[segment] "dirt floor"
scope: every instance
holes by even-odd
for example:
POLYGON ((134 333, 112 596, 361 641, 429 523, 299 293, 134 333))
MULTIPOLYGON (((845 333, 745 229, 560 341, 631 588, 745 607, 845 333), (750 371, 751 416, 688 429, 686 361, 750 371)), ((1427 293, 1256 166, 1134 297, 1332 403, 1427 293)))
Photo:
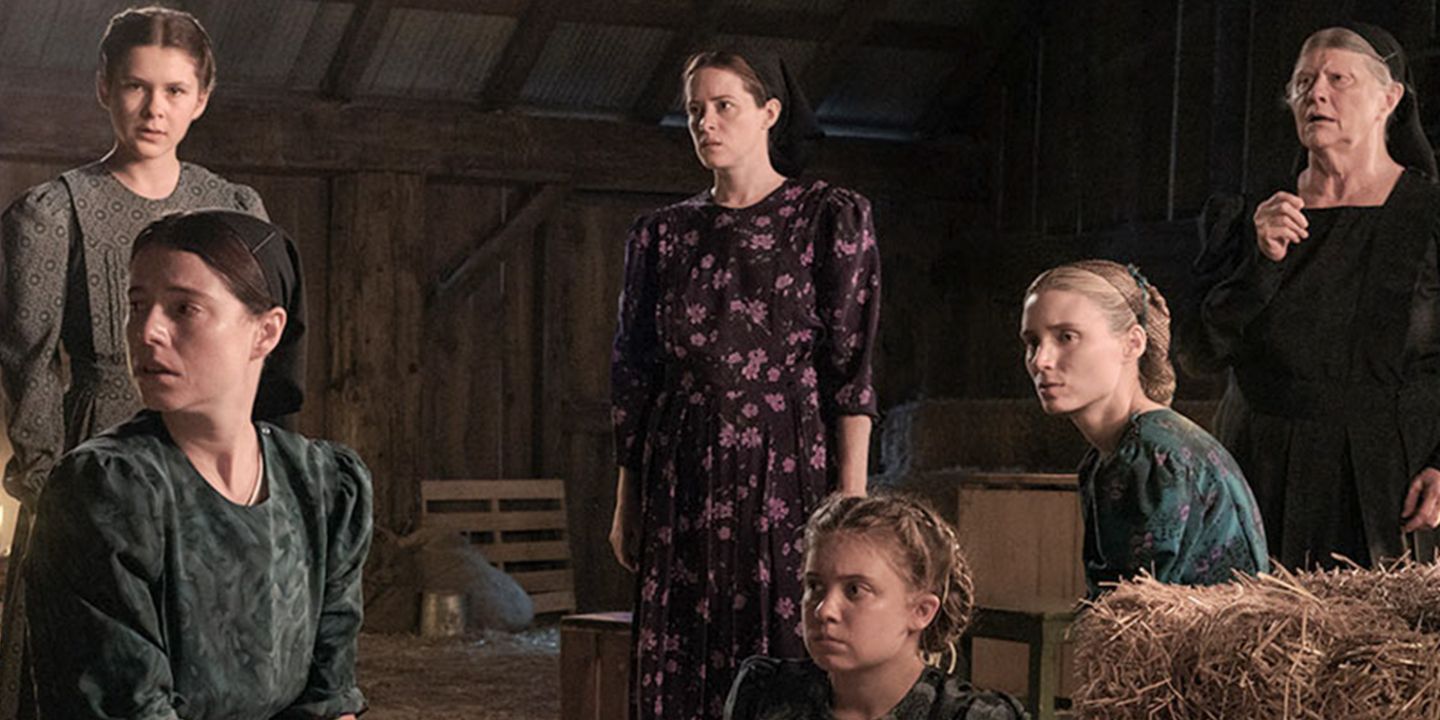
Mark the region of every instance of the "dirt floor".
POLYGON ((359 643, 359 681, 371 707, 363 720, 413 720, 437 718, 463 718, 467 720, 556 720, 560 714, 558 625, 552 624, 516 634, 494 633, 451 639, 426 639, 411 635, 361 635, 359 643))

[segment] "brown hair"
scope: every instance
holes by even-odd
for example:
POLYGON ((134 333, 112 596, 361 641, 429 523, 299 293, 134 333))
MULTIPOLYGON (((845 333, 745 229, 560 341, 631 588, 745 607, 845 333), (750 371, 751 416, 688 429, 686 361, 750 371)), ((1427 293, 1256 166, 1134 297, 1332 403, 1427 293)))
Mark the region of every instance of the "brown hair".
POLYGON ((808 553, 825 539, 841 533, 888 540, 892 551, 887 554, 895 568, 913 589, 934 594, 942 600, 934 619, 921 633, 920 650, 935 655, 949 649, 969 625, 974 607, 973 581, 967 561, 960 548, 954 528, 931 508, 916 499, 898 494, 882 493, 864 497, 833 495, 810 516, 804 531, 804 542, 808 553))
POLYGON ((1040 274, 1025 291, 1025 298, 1046 290, 1062 290, 1080 293, 1096 303, 1110 322, 1110 330, 1120 334, 1133 325, 1140 325, 1147 338, 1146 349, 1138 364, 1140 385, 1146 396, 1158 403, 1169 405, 1173 398, 1176 384, 1175 372, 1169 356, 1171 338, 1169 306, 1158 288, 1144 280, 1138 269, 1106 260, 1084 260, 1059 266, 1040 274))
POLYGON ((271 294, 262 269, 246 243, 231 226, 215 213, 191 212, 167 215, 147 226, 134 241, 131 253, 131 262, 146 248, 156 246, 195 254, 220 277, 228 289, 255 316, 281 305, 271 294))
POLYGON ((155 6, 123 10, 112 17, 101 41, 99 56, 99 71, 107 83, 114 80, 131 49, 138 47, 157 46, 182 50, 192 58, 202 94, 210 92, 215 84, 216 66, 210 37, 198 20, 188 12, 155 6))
POLYGON ((722 69, 733 73, 741 79, 743 87, 753 98, 757 105, 763 105, 773 96, 752 65, 741 54, 724 51, 707 51, 693 54, 686 62, 681 76, 682 86, 686 85, 692 76, 701 69, 708 68, 722 69))

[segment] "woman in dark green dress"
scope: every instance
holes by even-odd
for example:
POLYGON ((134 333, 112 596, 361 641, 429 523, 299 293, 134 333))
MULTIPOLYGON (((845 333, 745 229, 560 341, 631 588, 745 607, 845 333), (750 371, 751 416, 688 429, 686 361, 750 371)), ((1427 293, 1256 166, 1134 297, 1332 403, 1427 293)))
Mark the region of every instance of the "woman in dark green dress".
POLYGON ((361 571, 372 534, 370 473, 351 450, 251 419, 257 407, 294 412, 303 399, 293 373, 302 322, 298 253, 283 231, 251 216, 222 210, 168 216, 147 228, 134 243, 126 331, 135 378, 147 409, 65 454, 39 500, 27 595, 39 705, 44 717, 84 720, 91 718, 183 718, 193 720, 288 718, 352 718, 366 706, 355 680, 356 641, 362 618, 361 571))
POLYGON ((956 660, 954 644, 968 625, 973 608, 973 582, 953 528, 932 509, 899 494, 858 497, 835 494, 812 514, 804 529, 804 593, 801 604, 803 635, 809 660, 751 657, 742 665, 726 703, 724 720, 1014 720, 1028 716, 1016 700, 1002 693, 981 692, 940 666, 944 659, 956 660))
POLYGON ((8 434, 14 451, 4 470, 4 490, 21 502, 12 549, 0 637, 0 720, 33 717, 24 640, 23 567, 36 501, 47 477, 63 452, 91 436, 132 416, 141 406, 127 368, 123 329, 131 242, 144 227, 167 213, 208 208, 231 209, 265 217, 261 200, 252 188, 229 182, 201 166, 178 160, 177 149, 191 125, 205 110, 217 73, 209 38, 193 16, 177 10, 151 7, 124 11, 113 17, 101 43, 96 91, 114 129, 114 147, 105 157, 29 189, 0 216, 0 319, 0 376, 7 401, 8 434), (62 367, 62 351, 69 361, 68 383, 62 367))
POLYGON ((1246 212, 1240 199, 1218 200, 1207 256, 1239 258, 1235 272, 1209 292, 1204 304, 1204 333, 1193 354, 1233 370, 1233 379, 1217 415, 1217 432, 1254 486, 1276 558, 1289 567, 1332 566, 1349 560, 1367 566, 1409 553, 1424 561, 1434 560, 1440 508, 1440 208, 1434 154, 1424 134, 1401 48, 1390 34, 1373 26, 1355 24, 1318 31, 1305 42, 1286 90, 1304 156, 1295 183, 1246 212))
POLYGON ((1025 364, 1045 413, 1068 416, 1092 446, 1079 468, 1086 580, 1092 598, 1103 592, 1103 585, 1147 571, 1162 582, 1197 585, 1227 582, 1236 570, 1252 574, 1270 569, 1260 512, 1239 468, 1218 441, 1192 422, 1169 408, 1176 381, 1168 355, 1170 324, 1168 307, 1162 295, 1133 267, 1095 259, 1061 266, 1040 274, 1025 294, 1021 336, 1026 348, 1025 364))

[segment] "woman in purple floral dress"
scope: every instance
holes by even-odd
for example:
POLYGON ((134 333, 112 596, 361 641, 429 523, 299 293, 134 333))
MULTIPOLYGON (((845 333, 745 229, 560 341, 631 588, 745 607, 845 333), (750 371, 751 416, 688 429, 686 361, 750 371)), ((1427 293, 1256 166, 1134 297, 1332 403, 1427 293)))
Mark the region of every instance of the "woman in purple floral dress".
POLYGON ((879 307, 879 259, 868 200, 855 193, 817 181, 796 181, 804 149, 820 135, 806 105, 779 63, 750 63, 738 55, 718 52, 693 56, 683 74, 690 129, 699 160, 715 174, 712 189, 639 219, 630 233, 612 368, 613 411, 620 471, 611 541, 620 562, 637 574, 631 716, 680 720, 719 717, 739 662, 752 655, 804 657, 799 609, 803 553, 799 543, 805 520, 831 490, 863 495, 872 417, 876 411, 871 364, 879 307))

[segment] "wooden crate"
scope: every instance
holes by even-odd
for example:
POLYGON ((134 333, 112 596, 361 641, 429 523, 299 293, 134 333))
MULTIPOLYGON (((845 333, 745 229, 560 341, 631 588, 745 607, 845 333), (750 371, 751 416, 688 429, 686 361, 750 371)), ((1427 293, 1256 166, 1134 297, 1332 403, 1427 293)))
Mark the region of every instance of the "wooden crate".
MULTIPOLYGON (((1082 553, 1083 533, 1076 474, 1068 473, 985 472, 968 470, 929 471, 907 478, 902 487, 928 497, 945 517, 955 523, 959 540, 969 560, 975 583, 977 605, 997 609, 1012 609, 1079 601, 1086 593, 1082 553)), ((1029 652, 1023 644, 982 637, 974 639, 974 681, 978 686, 1024 695, 1030 686, 1029 652)), ((1063 642, 1059 660, 1060 694, 1067 698, 1074 688, 1072 643, 1063 642)))
POLYGON ((563 617, 560 624, 561 644, 561 720, 623 720, 628 714, 631 641, 631 612, 607 612, 563 617))
POLYGON ((564 480, 556 479, 430 480, 421 482, 421 518, 423 526, 452 528, 464 533, 480 546, 487 560, 513 577, 531 595, 536 614, 575 610, 574 581, 566 517, 564 480))

